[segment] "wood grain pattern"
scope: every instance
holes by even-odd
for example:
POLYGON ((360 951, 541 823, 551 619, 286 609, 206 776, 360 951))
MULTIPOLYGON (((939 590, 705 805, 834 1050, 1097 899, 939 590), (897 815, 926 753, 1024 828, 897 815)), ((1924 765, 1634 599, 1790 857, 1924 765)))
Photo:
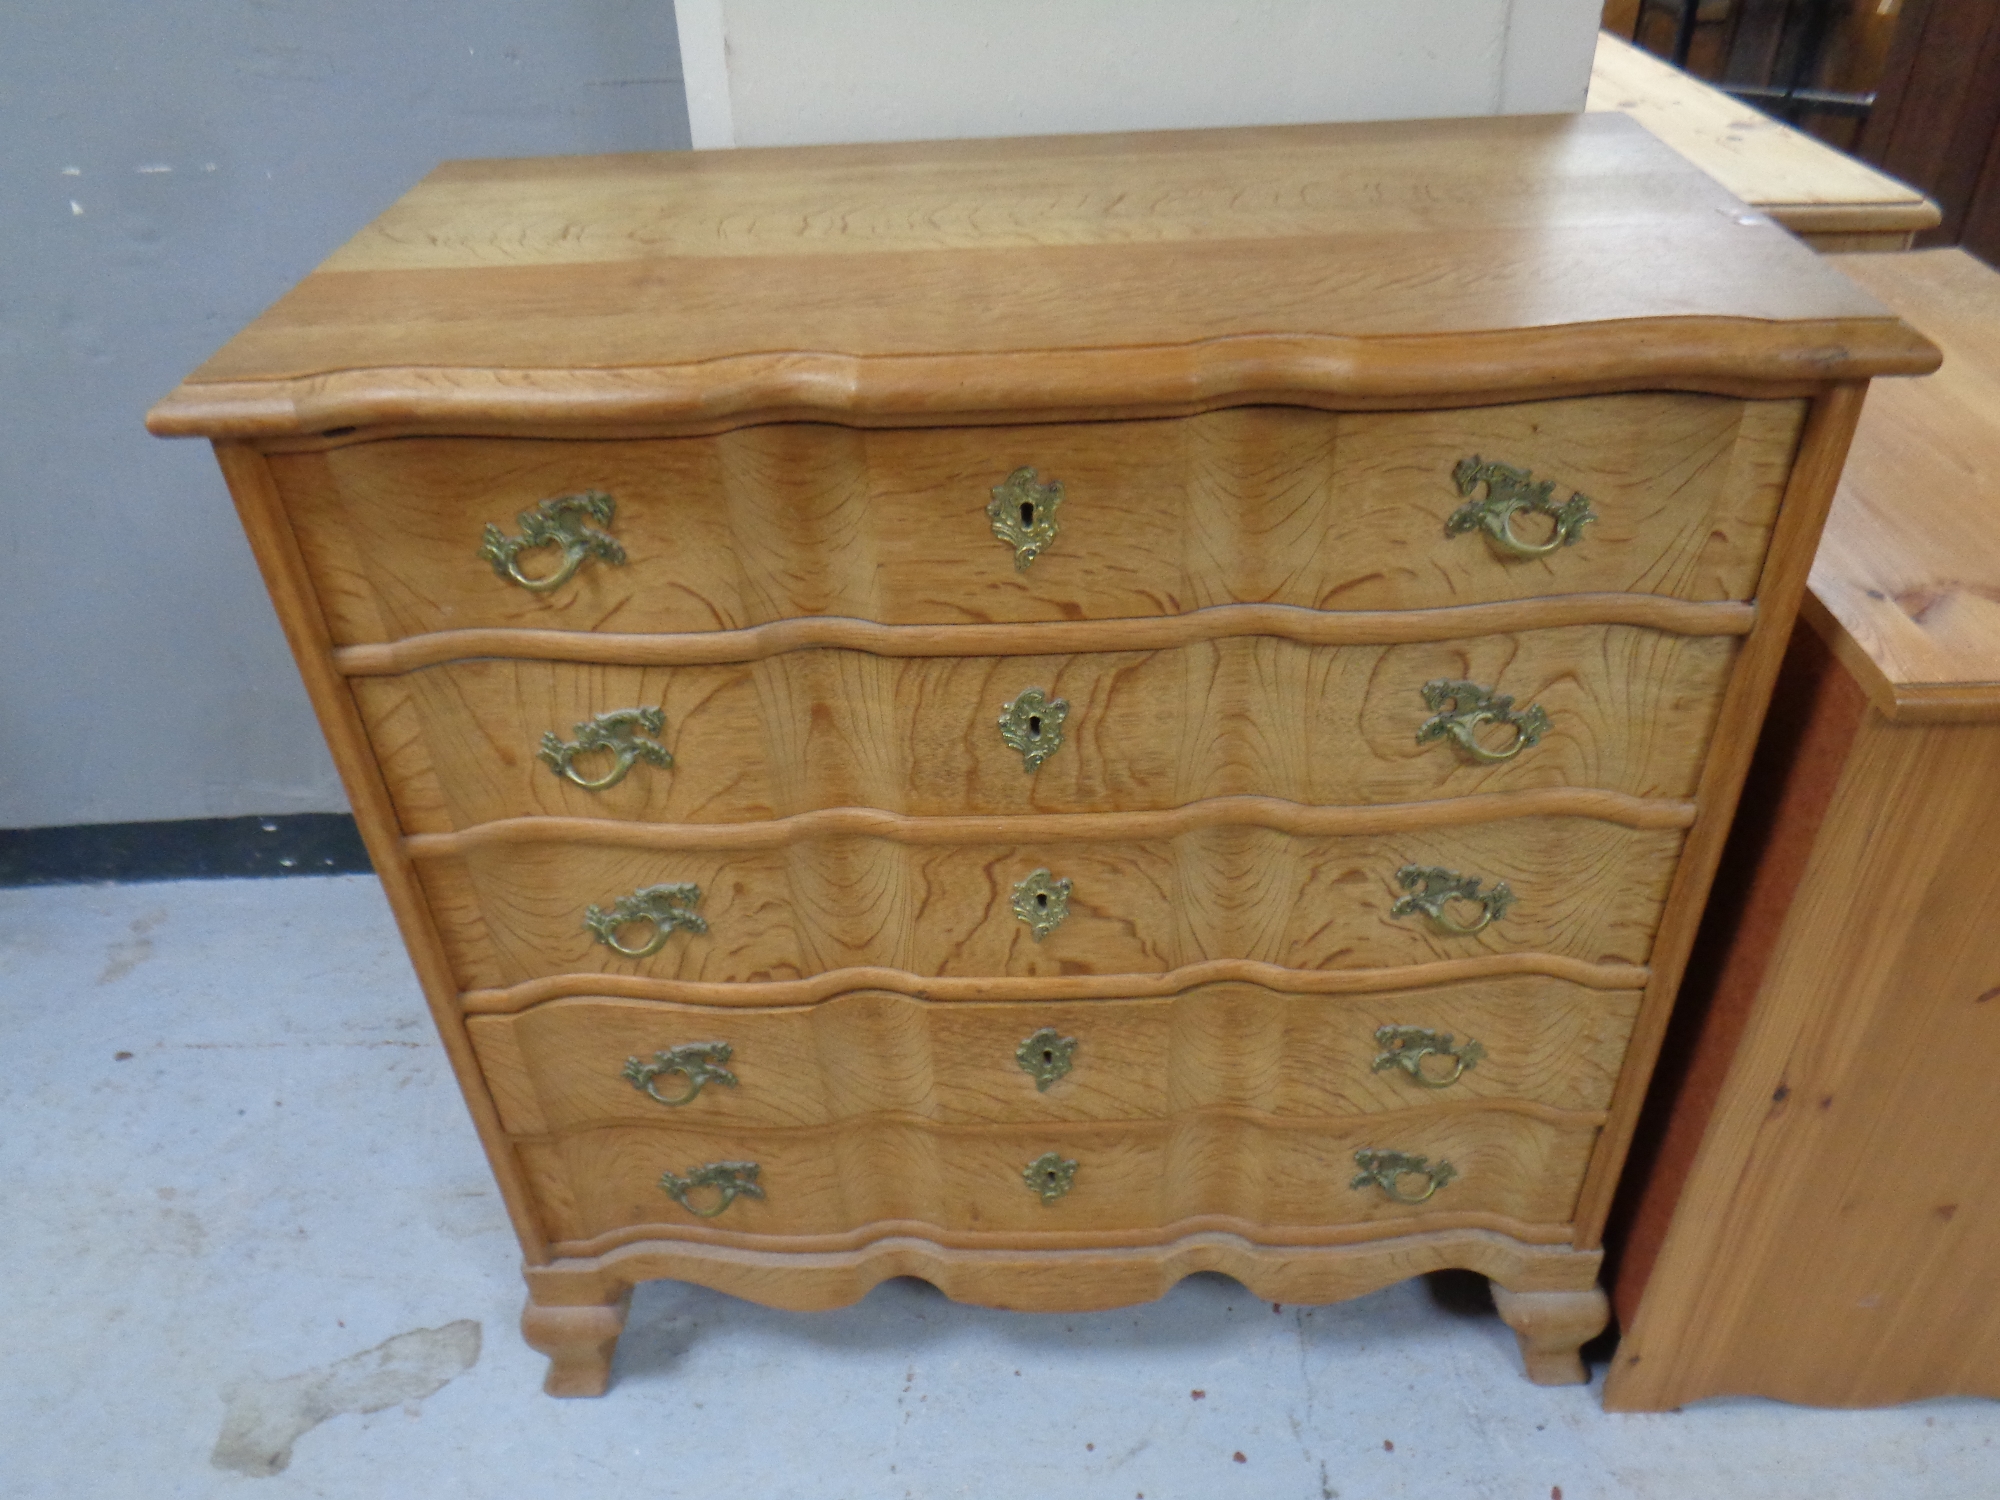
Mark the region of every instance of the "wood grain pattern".
MULTIPOLYGON (((1312 805, 1399 802, 1515 788, 1598 787, 1649 799, 1691 795, 1736 645, 1731 637, 1683 638, 1623 627, 1577 628, 1388 648, 1316 648, 1268 638, 1234 638, 1158 653, 898 660, 840 651, 797 651, 750 664, 653 670, 491 660, 351 683, 406 831, 427 834, 533 814, 659 822, 743 822, 849 805, 919 815, 1160 810, 1216 797, 1261 793, 1312 805), (1430 714, 1420 688, 1434 678, 1472 680, 1547 711, 1552 731, 1507 763, 1479 764, 1445 740, 1419 744, 1415 732, 1430 714), (593 793, 535 758, 543 730, 567 741, 594 713, 641 706, 664 709, 672 767, 637 764, 619 785, 593 793), (1001 710, 1031 685, 1068 704, 1060 748, 1031 773, 997 728, 1001 710)), ((613 759, 602 750, 576 760, 578 775, 600 776, 613 759)), ((1488 730, 1494 749, 1511 742, 1511 730, 1488 730)))
POLYGON ((710 437, 595 444, 412 437, 271 459, 337 641, 346 644, 477 626, 632 632, 728 630, 799 616, 844 616, 895 624, 1046 622, 1166 615, 1243 601, 1359 611, 1470 604, 1574 591, 1627 591, 1704 601, 1748 598, 1796 439, 1801 406, 1654 393, 1452 412, 1326 413, 1275 407, 1238 408, 1170 422, 878 431, 799 423, 742 428, 710 437), (1590 496, 1598 516, 1577 544, 1541 559, 1506 558, 1480 533, 1447 536, 1444 522, 1460 504, 1452 467, 1471 454, 1504 461, 1590 496), (541 595, 500 579, 478 555, 481 533, 550 497, 590 489, 611 493, 627 565, 588 564, 563 588, 541 595), (1065 485, 1058 539, 1024 573, 984 512, 992 488, 1023 464, 1065 485))
POLYGON ((2000 1395, 2000 1319, 1990 1295, 1991 1248, 2000 1229, 2000 1165, 1993 1152, 1992 1078, 2000 1057, 2000 936, 1989 915, 2000 899, 2000 742, 1990 725, 1896 725, 1870 713, 1858 731, 1639 1310, 1614 1363, 1604 1399, 1612 1410, 1657 1410, 1710 1394, 1754 1394, 1825 1406, 1887 1405, 1946 1394, 2000 1395))
POLYGON ((1812 573, 1808 615, 1819 619, 1845 665, 1885 716, 1901 722, 1995 721, 2000 712, 2000 525, 1996 525, 1994 498, 2000 491, 2000 275, 1959 249, 1938 249, 1905 256, 1843 260, 1842 268, 1933 335, 1949 356, 1944 369, 1917 382, 1886 382, 1870 395, 1812 573))
MULTIPOLYGON (((1631 991, 1598 992, 1544 976, 1514 976, 1472 984, 1341 997, 1277 993, 1242 983, 1209 984, 1172 997, 1128 1000, 938 1004, 884 991, 858 991, 812 1006, 724 1011, 658 1002, 584 998, 558 1000, 515 1016, 473 1017, 467 1025, 508 1131, 531 1136, 608 1123, 665 1124, 685 1117, 718 1124, 806 1126, 872 1114, 900 1114, 952 1124, 1163 1118, 1214 1106, 1252 1110, 1275 1116, 1321 1117, 1396 1110, 1424 1104, 1470 1106, 1514 1099, 1578 1113, 1601 1112, 1609 1097, 1638 997, 1631 991), (708 1085, 690 1103, 668 1109, 621 1076, 627 1057, 649 1058, 659 1049, 718 1040, 730 1043, 737 1086, 708 1085), (1399 1068, 1377 1069, 1377 1027, 1410 1024, 1480 1043, 1486 1054, 1445 1088, 1424 1087, 1399 1068), (1076 1042, 1070 1070, 1043 1090, 1015 1059, 1018 1045, 1045 1026, 1076 1042)), ((1432 1079, 1450 1075, 1448 1059, 1422 1064, 1432 1079)), ((669 1077, 658 1088, 672 1098, 684 1081, 669 1077)))
POLYGON ((886 966, 927 975, 1153 974, 1207 959, 1243 958, 1304 968, 1393 965, 1487 953, 1545 952, 1595 962, 1645 963, 1682 839, 1680 830, 1636 831, 1584 818, 1539 818, 1371 835, 1300 837, 1226 823, 1155 841, 1038 843, 1028 825, 1008 844, 912 845, 862 836, 830 836, 757 851, 666 850, 565 842, 473 847, 457 857, 425 859, 421 876, 462 987, 493 988, 540 976, 605 971, 704 981, 739 982, 794 978, 850 966, 886 966), (653 957, 631 960, 596 942, 583 924, 584 908, 663 881, 699 884, 707 934, 678 933, 653 957), (1438 934, 1424 918, 1391 919, 1396 871, 1406 864, 1442 866, 1512 886, 1519 905, 1475 936, 1438 934), (1011 888, 1038 867, 1074 882, 1067 920, 1039 944, 1011 911, 1011 888))
POLYGON ((1124 407, 1156 401, 1281 399, 1319 386, 1368 385, 1408 396, 1425 383, 1459 401, 1482 387, 1545 391, 1596 362, 1599 378, 1855 379, 1928 355, 1927 347, 1768 223, 1741 224, 1728 195, 1629 120, 1605 116, 1449 121, 446 165, 235 339, 151 418, 157 431, 265 434, 347 423, 630 420, 635 407, 655 421, 815 408, 840 417, 1124 407), (463 372, 506 372, 453 401, 463 372), (1682 345, 1667 352, 1633 334, 1646 323, 1682 345), (1239 361, 1233 339, 1265 337, 1239 361))
POLYGON ((1585 110, 1627 113, 1738 197, 1793 232, 1814 235, 1832 232, 1873 236, 1883 249, 1900 249, 1911 234, 1939 223, 1939 210, 1923 194, 1799 130, 1778 121, 1612 34, 1599 32, 1585 110))
POLYGON ((1319 611, 1291 605, 1235 604, 1209 606, 1180 615, 1034 624, 887 625, 835 617, 807 617, 733 630, 641 634, 513 628, 453 629, 395 641, 340 647, 333 653, 336 669, 349 676, 397 675, 443 664, 492 657, 616 666, 674 667, 755 662, 800 649, 837 649, 897 659, 1156 651, 1256 635, 1314 646, 1378 646, 1437 642, 1582 624, 1627 625, 1684 635, 1744 635, 1754 626, 1756 611, 1751 603, 1685 601, 1656 595, 1587 592, 1495 603, 1406 610, 1319 611))
POLYGON ((1434 1213, 1486 1213, 1543 1225, 1566 1222, 1596 1128, 1590 1116, 1564 1124, 1511 1111, 1472 1112, 1436 1108, 1344 1121, 1278 1121, 1251 1114, 1211 1110, 1163 1121, 1053 1121, 1030 1125, 959 1127, 880 1117, 807 1128, 722 1127, 678 1121, 669 1127, 614 1126, 517 1143, 556 1245, 580 1242, 632 1225, 661 1231, 710 1226, 743 1236, 826 1236, 890 1221, 1009 1236, 1144 1230, 1212 1214, 1275 1227, 1395 1223, 1417 1229, 1434 1213), (1398 1203, 1376 1188, 1352 1189, 1355 1151, 1398 1149, 1453 1163, 1461 1175, 1420 1206, 1398 1203), (699 1220, 660 1190, 660 1174, 724 1160, 759 1162, 764 1198, 739 1197, 714 1221, 699 1220), (1021 1178, 1025 1166, 1049 1150, 1079 1162, 1071 1191, 1047 1205, 1021 1178))

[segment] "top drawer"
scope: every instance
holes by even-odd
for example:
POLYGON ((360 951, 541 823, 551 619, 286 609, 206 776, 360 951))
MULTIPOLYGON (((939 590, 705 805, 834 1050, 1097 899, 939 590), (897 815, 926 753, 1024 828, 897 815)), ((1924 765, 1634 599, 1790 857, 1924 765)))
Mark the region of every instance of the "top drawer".
MULTIPOLYGON (((1442 607, 1574 592, 1628 591, 1710 601, 1751 597, 1803 416, 1804 403, 1645 393, 1446 411, 1346 413, 1254 406, 1167 420, 885 431, 786 422, 693 438, 581 441, 415 437, 273 456, 272 466, 338 644, 356 644, 474 626, 647 633, 735 629, 798 616, 846 616, 893 624, 1024 622, 1152 616, 1241 601, 1356 611, 1442 607), (486 526, 520 539, 520 515, 555 497, 593 491, 611 496, 621 563, 589 555, 565 582, 541 591, 504 578, 481 552, 486 526), (1445 523, 1467 503, 1453 471, 1473 457, 1551 481, 1555 504, 1581 492, 1594 515, 1571 545, 1519 556, 1477 527, 1451 535, 1445 523), (989 515, 995 488, 1026 467, 1062 487, 1053 536, 1024 567, 989 515)), ((514 557, 521 574, 544 580, 563 562, 562 548, 544 544, 514 557)), ((1550 539, 1550 519, 1524 511, 1511 524, 1529 548, 1550 539)), ((1010 520, 1025 502, 1046 521, 1048 499, 1007 499, 1010 520)))

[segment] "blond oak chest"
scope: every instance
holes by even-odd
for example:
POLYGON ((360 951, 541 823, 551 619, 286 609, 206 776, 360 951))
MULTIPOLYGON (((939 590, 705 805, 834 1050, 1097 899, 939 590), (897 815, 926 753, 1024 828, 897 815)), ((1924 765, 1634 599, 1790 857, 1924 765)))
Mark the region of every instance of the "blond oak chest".
POLYGON ((1154 1297, 1192 1270, 1225 1271, 1274 1301, 1323 1302, 1452 1265, 1486 1273, 1536 1380, 1581 1379, 1575 1348, 1604 1322, 1597 1235, 1866 379, 1931 367, 1929 345, 1624 119, 1585 117, 458 164, 441 167, 164 400, 152 428, 213 439, 521 1238, 531 1295, 523 1324, 559 1395, 601 1392, 632 1284, 674 1276, 788 1308, 834 1306, 902 1273, 992 1306, 1082 1310, 1154 1297))

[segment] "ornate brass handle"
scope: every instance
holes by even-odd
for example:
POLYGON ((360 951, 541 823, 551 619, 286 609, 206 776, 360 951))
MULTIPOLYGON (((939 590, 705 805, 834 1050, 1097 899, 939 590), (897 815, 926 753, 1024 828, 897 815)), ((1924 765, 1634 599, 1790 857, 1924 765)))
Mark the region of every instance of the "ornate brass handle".
POLYGON ((1386 1025, 1376 1029, 1375 1038, 1379 1051, 1373 1063, 1373 1071, 1380 1072, 1399 1067, 1421 1086, 1437 1089, 1449 1087, 1468 1069, 1474 1067, 1486 1055, 1482 1044, 1472 1038, 1457 1046, 1453 1035, 1410 1026, 1386 1025), (1452 1064, 1449 1074, 1437 1074, 1425 1069, 1424 1060, 1429 1057, 1449 1058, 1452 1064))
POLYGON ((1513 710, 1513 698, 1468 681, 1438 678, 1425 684, 1420 691, 1432 714, 1416 731, 1417 744, 1449 738, 1468 759, 1483 763, 1505 762, 1539 741, 1552 728, 1547 715, 1537 703, 1518 713, 1513 710), (1503 749, 1490 749, 1477 738, 1478 727, 1491 722, 1513 728, 1514 739, 1503 749))
POLYGON ((1023 1168, 1023 1179, 1030 1190, 1037 1193, 1045 1205, 1050 1205, 1070 1191, 1078 1168, 1077 1161, 1065 1158, 1054 1152, 1046 1152, 1023 1168))
POLYGON ((1015 469, 1001 485, 994 486, 986 509, 994 537, 1013 549, 1016 571, 1025 571, 1058 535, 1057 512, 1065 495, 1060 481, 1040 482, 1035 468, 1023 467, 1015 469))
POLYGON ((609 910, 588 906, 583 923, 597 941, 630 958, 645 958, 661 950, 675 927, 702 934, 708 932, 706 921, 693 910, 701 898, 700 886, 689 883, 673 883, 641 888, 617 900, 609 910), (616 933, 623 926, 648 923, 655 927, 651 940, 636 949, 619 943, 616 933))
POLYGON ((659 1186, 685 1210, 701 1218, 715 1218, 725 1211, 739 1195, 763 1199, 766 1195, 758 1180, 760 1165, 753 1162, 722 1161, 707 1163, 694 1168, 684 1177, 667 1170, 660 1178, 659 1186), (719 1197, 713 1207, 703 1208, 690 1201, 690 1194, 705 1188, 714 1189, 719 1197))
POLYGON ((1432 1167, 1427 1157, 1399 1152, 1362 1149, 1353 1154, 1360 1171, 1350 1182, 1351 1190, 1362 1190, 1375 1186, 1397 1202, 1410 1205, 1421 1204, 1458 1176, 1457 1170, 1450 1162, 1441 1159, 1432 1167), (1401 1179, 1412 1176, 1425 1178, 1425 1189, 1414 1196, 1402 1190, 1401 1179))
POLYGON ((1046 868, 1040 868, 1012 888, 1012 906, 1015 917, 1030 927, 1034 941, 1040 942, 1066 919, 1068 898, 1073 884, 1068 878, 1054 879, 1046 868))
POLYGON ((1063 725, 1070 707, 1064 699, 1048 700, 1039 688, 1028 688, 1004 707, 998 722, 1003 741, 1022 756, 1024 771, 1032 773, 1062 746, 1063 725))
POLYGON ((643 1062, 636 1056, 627 1058, 622 1077, 664 1106, 677 1107, 691 1102, 708 1083, 734 1088, 739 1080, 726 1066, 733 1054, 732 1046, 725 1042, 685 1044, 656 1051, 651 1062, 643 1062), (660 1078, 679 1074, 685 1081, 684 1089, 670 1096, 660 1093, 655 1085, 660 1078))
POLYGON ((1077 1040, 1072 1037, 1063 1037, 1054 1027, 1041 1027, 1019 1043, 1015 1054, 1018 1065, 1034 1079, 1038 1091, 1044 1091, 1071 1070, 1077 1040))
POLYGON ((1542 557, 1579 540, 1583 526, 1597 518, 1587 497, 1577 492, 1559 506, 1553 499, 1554 481, 1534 482, 1530 471, 1483 460, 1476 455, 1461 460, 1453 470, 1453 480, 1459 494, 1467 500, 1446 522, 1447 536, 1483 528, 1500 551, 1519 557, 1542 557), (1523 512, 1548 516, 1554 528, 1546 540, 1536 544, 1522 540, 1513 529, 1514 517, 1523 512), (1487 487, 1484 497, 1472 498, 1482 482, 1487 487))
POLYGON ((589 556, 617 566, 626 562, 626 551, 616 539, 585 524, 588 519, 608 527, 615 516, 615 502, 609 494, 594 490, 545 500, 516 516, 523 535, 509 538, 493 523, 485 525, 479 556, 489 561, 499 577, 536 592, 554 591, 568 581, 589 556), (535 578, 520 571, 519 554, 544 547, 560 548, 563 559, 555 571, 535 578))
POLYGON ((1506 881, 1497 881, 1489 891, 1481 892, 1482 880, 1439 867, 1404 866, 1397 872, 1398 883, 1409 893, 1395 900, 1390 915, 1396 918, 1420 914, 1429 918, 1437 929, 1450 935, 1465 936, 1478 933, 1505 913, 1516 899, 1506 881), (1480 917, 1470 924, 1462 923, 1450 910, 1449 903, 1463 901, 1480 907, 1480 917))
POLYGON ((588 791, 601 791, 619 784, 637 761, 668 769, 674 763, 672 754, 657 740, 665 725, 663 709, 651 707, 605 712, 575 726, 576 741, 565 743, 551 730, 544 733, 537 756, 557 775, 588 791), (615 758, 609 770, 595 779, 580 775, 573 765, 574 757, 596 751, 610 751, 615 758))

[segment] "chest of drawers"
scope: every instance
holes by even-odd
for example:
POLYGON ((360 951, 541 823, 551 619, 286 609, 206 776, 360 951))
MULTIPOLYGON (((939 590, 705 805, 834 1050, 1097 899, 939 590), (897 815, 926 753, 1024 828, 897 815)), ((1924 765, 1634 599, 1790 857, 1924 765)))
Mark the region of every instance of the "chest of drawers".
POLYGON ((1453 1265, 1486 1273, 1536 1380, 1581 1379, 1575 1348, 1604 1322, 1596 1237, 1866 379, 1933 363, 1924 341, 1620 118, 1406 124, 444 166, 156 407, 154 431, 212 438, 522 1240, 531 1298, 523 1321, 559 1395, 601 1392, 631 1286, 674 1276, 785 1307, 829 1307, 902 1273, 992 1306, 1080 1310, 1151 1298, 1192 1270, 1226 1271, 1273 1301, 1324 1302, 1453 1265))

